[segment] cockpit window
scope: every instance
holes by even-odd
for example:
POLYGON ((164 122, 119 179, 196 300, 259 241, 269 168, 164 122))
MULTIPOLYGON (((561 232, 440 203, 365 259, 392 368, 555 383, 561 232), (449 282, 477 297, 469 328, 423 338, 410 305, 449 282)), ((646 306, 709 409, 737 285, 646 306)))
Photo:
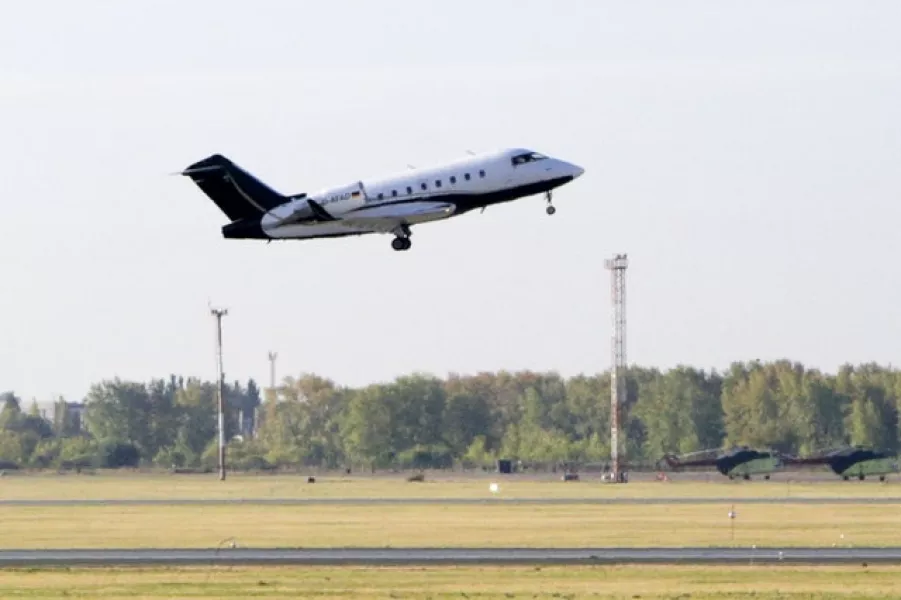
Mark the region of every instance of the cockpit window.
POLYGON ((539 153, 535 152, 530 152, 517 155, 512 158, 512 165, 517 166, 523 164, 540 160, 546 159, 547 157, 539 153))

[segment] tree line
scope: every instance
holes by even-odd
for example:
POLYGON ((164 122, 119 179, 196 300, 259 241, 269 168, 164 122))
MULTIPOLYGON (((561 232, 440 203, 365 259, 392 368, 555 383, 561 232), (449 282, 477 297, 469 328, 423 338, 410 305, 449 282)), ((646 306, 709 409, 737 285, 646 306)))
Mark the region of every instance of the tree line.
MULTIPOLYGON (((312 374, 285 378, 277 388, 261 390, 254 380, 224 384, 228 467, 238 469, 342 469, 487 467, 502 458, 537 464, 605 463, 610 457, 610 373, 564 378, 555 373, 519 372, 486 373, 440 377, 416 373, 355 389, 312 374)), ((625 370, 626 396, 621 415, 623 450, 631 467, 651 467, 665 454, 744 446, 803 455, 834 447, 856 444, 896 452, 901 441, 898 416, 901 393, 901 371, 875 364, 847 365, 831 374, 787 361, 733 363, 724 373, 682 366, 668 370, 634 367, 625 370)), ((105 468, 151 466, 181 469, 211 469, 217 466, 217 383, 173 376, 148 382, 105 380, 90 387, 80 416, 60 398, 50 415, 42 414, 34 402, 29 409, 13 392, 0 395, 0 468, 105 468)))

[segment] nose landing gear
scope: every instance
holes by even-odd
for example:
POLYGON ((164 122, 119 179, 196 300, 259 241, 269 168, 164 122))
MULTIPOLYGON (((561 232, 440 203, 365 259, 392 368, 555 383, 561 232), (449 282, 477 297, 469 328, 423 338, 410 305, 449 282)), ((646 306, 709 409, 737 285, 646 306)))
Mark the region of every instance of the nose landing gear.
POLYGON ((546 212, 549 216, 555 214, 556 210, 552 203, 552 194, 549 190, 546 194, 546 198, 548 205, 546 208, 546 212))

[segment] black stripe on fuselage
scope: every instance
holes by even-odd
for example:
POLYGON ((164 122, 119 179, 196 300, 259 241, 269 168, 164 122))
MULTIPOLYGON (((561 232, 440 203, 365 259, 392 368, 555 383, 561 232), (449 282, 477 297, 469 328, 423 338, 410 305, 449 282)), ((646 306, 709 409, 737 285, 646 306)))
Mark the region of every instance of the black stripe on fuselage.
MULTIPOLYGON (((360 214, 370 209, 431 201, 448 203, 455 205, 455 216, 480 208, 503 203, 552 190, 572 181, 573 177, 567 176, 530 184, 489 192, 458 192, 453 190, 442 193, 433 193, 428 195, 403 198, 393 198, 364 205, 351 210, 340 216, 360 214)), ((271 238, 262 230, 260 218, 251 218, 236 221, 222 227, 223 237, 231 239, 295 239, 293 238, 271 238)), ((310 239, 329 237, 341 237, 364 234, 370 232, 347 232, 345 233, 323 234, 310 239)), ((334 222, 340 224, 340 218, 334 222)))

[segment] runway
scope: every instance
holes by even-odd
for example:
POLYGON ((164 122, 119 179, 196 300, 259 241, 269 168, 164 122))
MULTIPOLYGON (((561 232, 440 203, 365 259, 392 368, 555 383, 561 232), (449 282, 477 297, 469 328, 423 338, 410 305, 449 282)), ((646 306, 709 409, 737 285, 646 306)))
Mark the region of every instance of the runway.
POLYGON ((512 505, 663 505, 718 504, 799 504, 844 505, 853 504, 894 505, 901 504, 901 497, 839 497, 788 496, 784 497, 703 497, 577 498, 507 498, 497 497, 473 498, 245 498, 128 499, 0 499, 1 507, 72 507, 85 506, 189 506, 194 505, 215 506, 255 505, 264 506, 345 505, 487 505, 493 504, 512 505))
POLYGON ((470 548, 448 549, 425 548, 269 549, 233 548, 209 549, 14 550, 0 550, 0 567, 46 566, 199 565, 253 565, 392 566, 517 564, 521 565, 638 564, 792 564, 901 563, 901 547, 886 548, 556 548, 552 549, 498 548, 470 548))

